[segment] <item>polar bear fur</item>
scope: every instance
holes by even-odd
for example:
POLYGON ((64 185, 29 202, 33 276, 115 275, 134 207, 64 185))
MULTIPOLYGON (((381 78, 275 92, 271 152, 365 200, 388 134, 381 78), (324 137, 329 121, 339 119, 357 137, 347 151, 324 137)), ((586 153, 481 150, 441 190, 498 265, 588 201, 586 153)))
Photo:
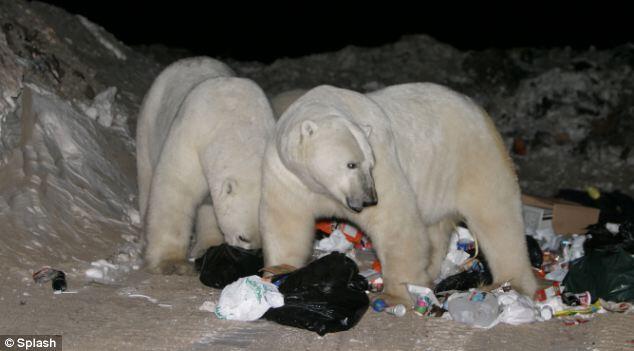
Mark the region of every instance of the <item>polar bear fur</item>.
POLYGON ((510 279, 513 285, 524 293, 533 294, 536 285, 530 266, 524 238, 519 189, 513 169, 497 131, 487 114, 469 99, 446 88, 434 84, 417 83, 394 86, 366 95, 328 86, 317 87, 299 98, 279 119, 275 137, 268 144, 264 159, 260 222, 266 265, 285 263, 302 266, 310 255, 314 220, 321 217, 337 217, 350 220, 359 226, 370 236, 382 264, 387 298, 393 301, 408 301, 404 282, 431 286, 431 278, 437 275, 448 244, 449 234, 457 220, 465 218, 487 258, 496 284, 510 279), (348 162, 358 165, 350 170, 348 162), (374 189, 367 188, 373 179, 374 189))
POLYGON ((274 120, 269 103, 261 89, 250 80, 233 77, 233 72, 224 64, 209 58, 191 58, 176 62, 167 68, 157 77, 143 103, 137 127, 137 155, 140 209, 144 219, 146 240, 145 259, 149 271, 165 273, 185 273, 191 269, 186 261, 194 218, 196 218, 197 242, 192 252, 198 253, 211 245, 218 244, 223 238, 231 245, 248 248, 261 246, 257 218, 261 179, 261 164, 264 147, 274 128, 274 120), (208 196, 212 200, 203 202, 208 196))
POLYGON ((289 106, 293 103, 300 97, 308 91, 304 89, 294 89, 292 90, 285 91, 274 96, 271 100, 271 106, 273 110, 275 118, 279 119, 283 113, 287 110, 289 106))

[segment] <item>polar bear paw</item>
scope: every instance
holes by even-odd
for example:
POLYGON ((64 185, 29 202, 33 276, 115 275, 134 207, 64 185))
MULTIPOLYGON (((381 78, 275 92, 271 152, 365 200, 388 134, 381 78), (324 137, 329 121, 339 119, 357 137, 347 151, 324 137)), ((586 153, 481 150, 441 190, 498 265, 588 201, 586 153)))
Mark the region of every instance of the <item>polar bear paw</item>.
POLYGON ((181 260, 166 260, 156 263, 158 264, 151 264, 147 266, 147 270, 151 273, 155 274, 172 275, 195 275, 195 270, 193 266, 189 262, 181 260))

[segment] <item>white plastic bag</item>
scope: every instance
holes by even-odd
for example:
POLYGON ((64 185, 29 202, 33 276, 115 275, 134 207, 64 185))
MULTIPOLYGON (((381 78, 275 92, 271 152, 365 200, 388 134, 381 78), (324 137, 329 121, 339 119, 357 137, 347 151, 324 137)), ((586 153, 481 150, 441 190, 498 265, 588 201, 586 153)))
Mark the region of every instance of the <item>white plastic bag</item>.
POLYGON ((354 245, 349 241, 346 238, 343 232, 336 228, 329 236, 315 242, 314 249, 320 250, 328 252, 332 252, 334 251, 338 252, 345 253, 352 249, 354 245))
POLYGON ((241 278, 228 285, 222 290, 220 298, 215 310, 216 316, 220 319, 248 321, 256 320, 263 316, 270 307, 276 308, 284 305, 284 298, 275 285, 264 281, 257 275, 241 278))
POLYGON ((489 329, 499 323, 499 318, 500 310, 497 299, 493 294, 475 290, 462 293, 457 293, 450 296, 447 301, 448 306, 448 310, 453 320, 481 328, 489 329))
POLYGON ((526 296, 522 295, 513 290, 496 294, 498 299, 499 306, 503 309, 500 315, 500 322, 515 325, 530 323, 536 321, 536 308, 532 300, 526 296))
POLYGON ((472 242, 474 241, 473 237, 467 228, 457 227, 451 235, 450 241, 447 254, 441 265, 441 270, 438 277, 433 282, 438 283, 448 277, 463 271, 462 266, 470 257, 468 253, 458 248, 457 245, 459 241, 472 242))
POLYGON ((432 289, 425 287, 413 284, 408 283, 406 286, 409 294, 412 301, 412 305, 416 306, 415 305, 417 300, 419 296, 426 296, 433 303, 431 304, 439 307, 443 307, 442 306, 436 297, 432 289))

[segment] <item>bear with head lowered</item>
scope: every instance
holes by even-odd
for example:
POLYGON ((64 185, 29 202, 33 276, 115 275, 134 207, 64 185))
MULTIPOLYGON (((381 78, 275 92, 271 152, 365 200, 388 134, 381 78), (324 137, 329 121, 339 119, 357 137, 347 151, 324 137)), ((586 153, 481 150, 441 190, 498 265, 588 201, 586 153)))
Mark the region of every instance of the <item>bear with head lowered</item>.
POLYGON ((140 210, 144 223, 146 247, 144 257, 147 268, 152 272, 184 274, 192 270, 186 259, 194 226, 197 237, 192 253, 197 256, 208 247, 225 241, 231 245, 246 248, 260 248, 260 236, 258 228, 258 211, 261 183, 261 163, 266 141, 272 134, 275 121, 266 96, 255 83, 247 79, 235 77, 233 71, 221 62, 203 56, 180 60, 166 68, 155 80, 144 100, 137 125, 137 160, 140 210))
POLYGON ((537 288, 529 261, 523 229, 519 189, 512 165, 500 137, 488 115, 468 98, 447 88, 432 83, 413 83, 394 86, 366 95, 329 86, 321 86, 308 91, 290 106, 278 121, 275 136, 268 142, 263 163, 263 178, 260 211, 260 227, 266 265, 287 264, 302 266, 311 254, 315 219, 327 217, 346 219, 354 223, 370 236, 382 265, 386 296, 392 303, 409 301, 405 283, 429 286, 438 273, 447 249, 450 234, 457 221, 465 220, 476 237, 489 262, 495 284, 510 280, 515 288, 530 295, 537 288))

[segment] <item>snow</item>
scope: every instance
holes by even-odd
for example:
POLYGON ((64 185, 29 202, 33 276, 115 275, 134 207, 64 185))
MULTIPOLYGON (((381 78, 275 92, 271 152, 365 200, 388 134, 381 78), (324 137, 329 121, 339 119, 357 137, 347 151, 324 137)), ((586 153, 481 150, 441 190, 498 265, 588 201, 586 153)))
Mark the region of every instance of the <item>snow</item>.
POLYGON ((96 39, 114 55, 120 60, 126 60, 127 56, 109 40, 105 38, 102 32, 106 32, 100 27, 86 18, 80 15, 77 16, 81 22, 96 39))
POLYGON ((65 264, 68 257, 73 256, 86 266, 97 257, 112 257, 109 266, 102 260, 94 261, 85 274, 90 279, 105 283, 112 283, 123 273, 140 268, 140 250, 138 235, 139 218, 135 202, 136 185, 133 175, 122 172, 120 157, 107 151, 115 147, 125 151, 133 141, 123 128, 110 134, 101 129, 112 124, 112 116, 115 88, 107 89, 93 100, 99 115, 95 122, 79 108, 44 88, 27 82, 22 93, 20 127, 22 131, 19 143, 22 147, 9 150, 6 166, 0 169, 0 220, 3 224, 3 232, 11 233, 12 240, 4 240, 0 250, 0 263, 14 268, 16 260, 23 269, 18 274, 24 276, 30 274, 28 267, 65 264), (117 247, 113 250, 113 244, 118 242, 117 247))
MULTIPOLYGON (((98 121, 98 123, 105 127, 111 127, 115 118, 116 113, 114 110, 115 97, 117 93, 117 87, 109 87, 109 88, 101 92, 94 98, 93 103, 89 106, 82 104, 79 105, 85 114, 92 119, 98 121)), ((120 119, 116 121, 119 123, 126 121, 120 119)))

